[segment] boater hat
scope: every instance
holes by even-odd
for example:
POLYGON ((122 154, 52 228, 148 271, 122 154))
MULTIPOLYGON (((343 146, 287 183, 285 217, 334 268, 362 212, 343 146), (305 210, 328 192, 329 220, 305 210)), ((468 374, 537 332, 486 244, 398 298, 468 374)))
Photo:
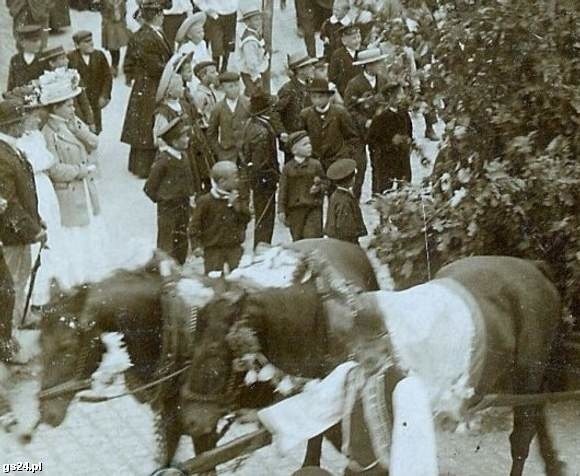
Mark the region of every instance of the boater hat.
POLYGON ((92 39, 92 32, 86 30, 82 30, 77 32, 72 36, 75 43, 76 44, 78 44, 84 41, 87 41, 92 39))
POLYGON ((380 48, 372 48, 364 50, 358 52, 356 57, 356 61, 353 62, 353 66, 365 65, 382 61, 390 55, 387 53, 383 53, 380 48))
POLYGON ((347 178, 356 172, 356 162, 352 159, 340 159, 331 164, 327 171, 327 177, 331 180, 335 181, 339 181, 347 178))
POLYGON ((315 64, 318 60, 317 58, 313 58, 304 53, 295 53, 287 56, 288 67, 293 70, 296 70, 302 67, 315 64))
POLYGON ((49 49, 45 50, 41 55, 40 60, 43 61, 49 61, 58 57, 62 56, 66 56, 66 52, 61 44, 59 46, 49 49))
POLYGON ((175 40, 180 43, 184 40, 189 30, 193 25, 200 24, 204 25, 208 17, 205 13, 200 11, 193 14, 189 16, 183 21, 176 34, 175 40))

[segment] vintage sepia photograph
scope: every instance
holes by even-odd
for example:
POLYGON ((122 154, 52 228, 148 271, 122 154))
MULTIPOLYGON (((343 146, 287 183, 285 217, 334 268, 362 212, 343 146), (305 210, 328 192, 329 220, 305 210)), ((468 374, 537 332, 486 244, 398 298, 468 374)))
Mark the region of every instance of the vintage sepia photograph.
POLYGON ((65 476, 580 476, 580 0, 0 0, 0 474, 65 476))

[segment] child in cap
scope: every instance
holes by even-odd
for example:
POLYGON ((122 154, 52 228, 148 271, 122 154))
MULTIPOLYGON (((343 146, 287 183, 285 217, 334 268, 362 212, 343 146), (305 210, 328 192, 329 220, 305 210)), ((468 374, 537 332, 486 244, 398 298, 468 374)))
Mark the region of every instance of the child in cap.
POLYGON ((210 192, 200 197, 197 201, 190 227, 190 235, 192 239, 192 248, 203 247, 204 265, 206 275, 212 271, 222 271, 226 262, 230 270, 237 267, 243 254, 242 244, 245 240, 245 231, 251 216, 247 201, 240 195, 239 190, 238 168, 232 161, 220 161, 214 165, 211 172, 212 188, 210 192))
POLYGON ((43 63, 40 59, 40 54, 42 47, 42 40, 43 28, 38 25, 24 25, 19 28, 16 31, 20 52, 14 55, 10 61, 7 87, 6 91, 10 91, 17 87, 23 86, 36 79, 44 72, 44 67, 43 63))
POLYGON ((294 157, 284 165, 279 183, 278 204, 278 212, 279 220, 289 228, 294 241, 309 238, 317 238, 322 237, 322 212, 323 196, 325 188, 324 183, 325 175, 321 163, 312 157, 312 146, 307 132, 303 130, 291 133, 286 144, 294 157))
POLYGON ((157 242, 157 247, 165 251, 182 265, 186 261, 188 249, 188 242, 187 233, 190 216, 190 210, 195 194, 194 182, 190 165, 187 154, 190 140, 189 125, 179 116, 167 124, 160 132, 160 136, 166 145, 157 152, 156 158, 144 187, 144 192, 157 206, 157 223, 158 227, 157 242))
POLYGON ((258 10, 249 10, 242 14, 240 21, 244 23, 246 28, 241 37, 239 49, 239 61, 242 80, 245 86, 245 95, 251 97, 261 89, 263 84, 262 76, 269 66, 269 55, 266 51, 262 30, 262 13, 258 10))
POLYGON ((325 233, 329 238, 333 238, 357 244, 359 244, 359 238, 368 234, 363 218, 358 199, 356 199, 352 191, 355 182, 356 166, 356 162, 351 159, 340 159, 333 163, 329 168, 327 172, 327 177, 336 185, 336 189, 330 197, 325 228, 325 233))
POLYGON ((207 129, 212 112, 217 103, 217 96, 214 88, 218 85, 218 77, 217 64, 213 61, 202 61, 194 66, 194 74, 200 80, 192 94, 195 105, 200 115, 202 128, 207 129))
POLYGON ((335 50, 332 54, 329 67, 329 80, 335 84, 339 92, 343 97, 349 81, 362 72, 362 67, 352 64, 356 61, 357 52, 362 48, 362 38, 360 28, 356 25, 351 24, 340 28, 338 32, 342 46, 335 50))

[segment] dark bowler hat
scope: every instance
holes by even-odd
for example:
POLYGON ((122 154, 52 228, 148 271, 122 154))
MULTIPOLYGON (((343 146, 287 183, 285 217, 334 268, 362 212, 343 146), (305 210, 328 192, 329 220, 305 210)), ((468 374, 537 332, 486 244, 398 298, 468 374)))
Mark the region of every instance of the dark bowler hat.
POLYGON ((177 117, 168 123, 165 127, 160 130, 159 135, 163 140, 169 143, 177 139, 183 135, 189 134, 190 127, 182 117, 177 117))
POLYGON ((272 96, 268 95, 263 91, 259 91, 250 98, 250 113, 254 115, 258 115, 266 112, 272 109, 274 102, 272 96))
POLYGON ((288 138, 286 142, 287 149, 291 151, 294 146, 295 145, 299 142, 306 137, 308 137, 308 132, 304 130, 300 130, 292 133, 288 136, 288 138))
POLYGON ((48 49, 41 53, 41 55, 40 59, 43 61, 48 61, 63 55, 66 56, 66 52, 63 47, 60 45, 54 48, 48 49))
POLYGON ((73 40, 76 44, 80 43, 84 41, 87 41, 92 39, 92 32, 86 30, 82 30, 73 34, 73 40))
POLYGON ((344 36, 352 34, 356 32, 360 32, 360 27, 356 24, 351 24, 343 26, 342 27, 338 29, 338 33, 340 36, 344 36))
POLYGON ((15 99, 9 99, 0 102, 0 125, 6 125, 13 124, 19 122, 23 120, 25 116, 25 110, 22 101, 15 99))
POLYGON ((212 61, 203 61, 194 66, 194 72, 195 76, 199 77, 199 75, 206 67, 213 66, 217 66, 216 62, 212 61))
POLYGON ((35 39, 40 38, 43 32, 43 27, 39 25, 21 25, 16 31, 18 36, 23 39, 35 39))
POLYGON ((300 468, 300 469, 294 472, 291 476, 331 476, 333 474, 319 467, 311 466, 300 468))
POLYGON ((306 54, 302 53, 297 53, 288 55, 287 60, 289 68, 295 70, 305 66, 312 65, 319 61, 315 58, 310 57, 306 54))
POLYGON ((316 78, 311 81, 311 82, 307 90, 312 93, 313 92, 330 94, 334 94, 334 90, 331 89, 328 81, 324 79, 316 78))
POLYGON ((240 77, 239 73, 227 71, 225 72, 224 72, 219 75, 219 79, 220 83, 235 82, 239 82, 240 78, 240 77))
POLYGON ((327 177, 331 180, 335 181, 339 181, 344 179, 350 176, 355 173, 356 169, 356 164, 355 160, 351 159, 340 159, 331 164, 327 171, 327 177))

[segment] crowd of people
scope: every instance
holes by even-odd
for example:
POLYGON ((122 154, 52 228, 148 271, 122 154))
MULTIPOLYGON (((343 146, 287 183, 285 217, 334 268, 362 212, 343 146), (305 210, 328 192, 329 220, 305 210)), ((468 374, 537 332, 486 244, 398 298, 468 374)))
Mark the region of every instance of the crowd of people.
MULTIPOLYGON (((8 0, 18 51, 11 60, 8 83, 0 107, 0 311, 0 358, 8 362, 18 348, 11 331, 26 315, 31 276, 35 274, 31 307, 47 304, 53 284, 68 288, 99 278, 110 268, 106 252, 109 238, 103 222, 99 196, 99 135, 110 125, 103 122, 101 112, 110 102, 113 81, 121 74, 131 89, 120 140, 129 145, 128 171, 144 181, 144 196, 157 205, 157 246, 182 264, 191 256, 203 256, 205 273, 235 268, 240 263, 248 224, 254 219, 254 244, 271 243, 275 225, 288 228, 293 240, 326 236, 356 243, 368 233, 359 204, 368 161, 372 169, 372 193, 382 194, 399 181, 411 180, 410 154, 413 131, 410 117, 401 100, 412 81, 412 66, 404 77, 391 65, 401 61, 393 47, 373 36, 372 19, 385 2, 353 0, 296 1, 297 27, 304 39, 306 51, 287 54, 288 81, 273 95, 265 92, 271 52, 262 34, 263 17, 258 4, 235 0, 139 0, 134 17, 140 27, 132 33, 127 26, 127 0, 71 1, 72 8, 100 10, 102 21, 102 50, 95 47, 91 30, 74 31, 75 50, 68 52, 61 46, 47 47, 47 31, 69 26, 69 1, 36 0, 25 2, 8 0), (323 41, 323 54, 316 56, 316 37, 323 41), (126 49, 121 68, 121 50, 126 49)), ((404 14, 399 4, 388 2, 394 16, 404 14)), ((428 120, 427 135, 434 135, 428 120)))

